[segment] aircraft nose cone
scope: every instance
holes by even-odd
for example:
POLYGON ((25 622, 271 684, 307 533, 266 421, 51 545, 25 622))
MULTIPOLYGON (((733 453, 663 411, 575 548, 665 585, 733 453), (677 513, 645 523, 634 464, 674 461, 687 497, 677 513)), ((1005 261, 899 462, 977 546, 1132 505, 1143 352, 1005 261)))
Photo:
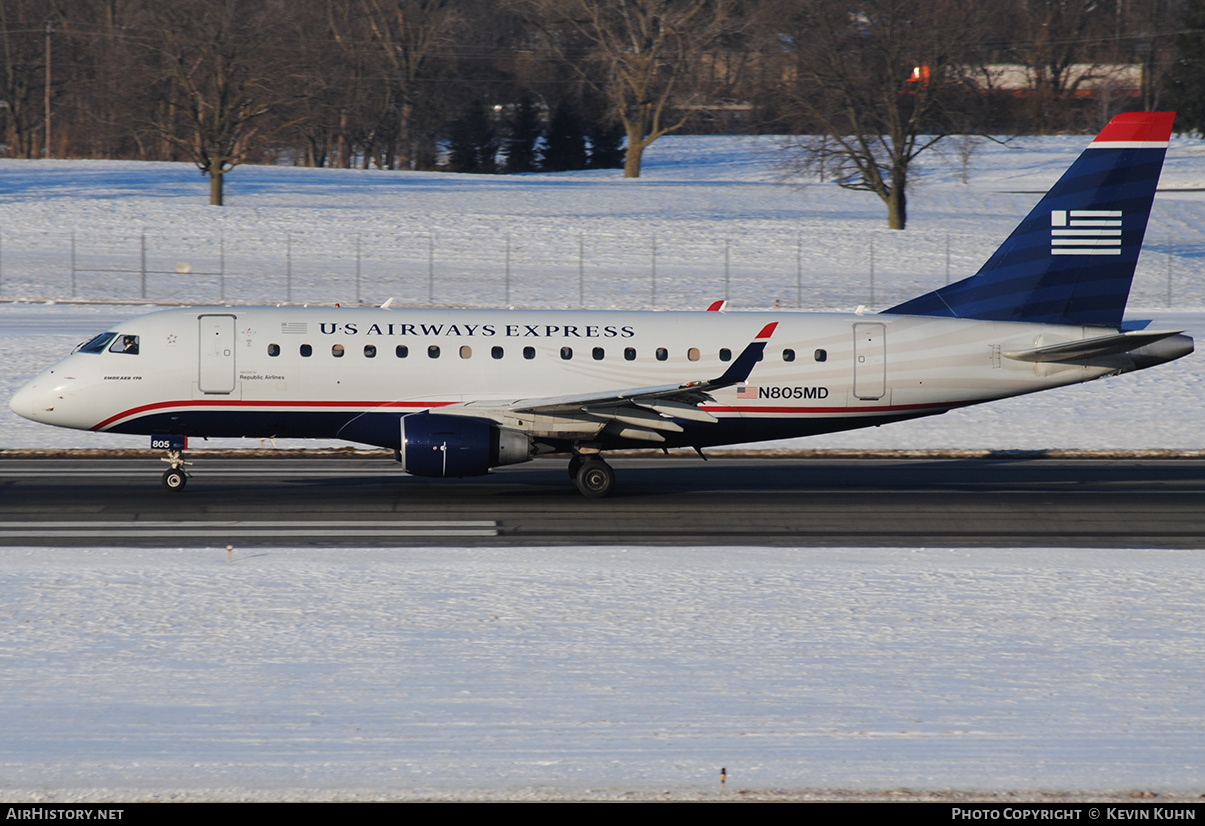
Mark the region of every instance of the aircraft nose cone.
POLYGON ((9 407, 12 412, 24 418, 36 421, 44 421, 46 413, 53 409, 53 405, 45 392, 37 386, 34 381, 19 389, 9 402, 9 407))

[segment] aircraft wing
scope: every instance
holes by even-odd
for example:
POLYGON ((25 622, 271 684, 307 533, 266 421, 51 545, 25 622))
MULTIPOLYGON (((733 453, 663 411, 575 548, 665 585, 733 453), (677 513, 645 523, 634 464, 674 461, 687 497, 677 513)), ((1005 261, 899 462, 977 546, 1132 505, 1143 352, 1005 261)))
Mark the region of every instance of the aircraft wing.
MULTIPOLYGON (((592 429, 614 424, 622 437, 654 442, 665 441, 659 432, 682 432, 684 428, 671 419, 679 419, 703 423, 718 422, 713 415, 696 407, 699 403, 714 400, 709 392, 744 382, 760 358, 777 325, 775 321, 766 325, 719 377, 673 384, 611 390, 580 394, 521 399, 505 404, 471 402, 456 406, 466 411, 494 416, 523 414, 554 417, 563 422, 593 422, 592 429)), ((444 407, 440 413, 457 413, 453 408, 444 407)))
MULTIPOLYGON (((696 413, 706 417, 707 422, 715 418, 693 407, 701 402, 712 400, 708 392, 744 382, 760 358, 777 325, 775 321, 765 326, 721 376, 711 379, 674 384, 572 395, 517 400, 509 406, 509 410, 525 412, 557 412, 607 406, 621 406, 635 404, 643 407, 655 403, 680 402, 682 407, 694 408, 696 413)), ((670 405, 667 409, 681 410, 678 405, 670 405)))

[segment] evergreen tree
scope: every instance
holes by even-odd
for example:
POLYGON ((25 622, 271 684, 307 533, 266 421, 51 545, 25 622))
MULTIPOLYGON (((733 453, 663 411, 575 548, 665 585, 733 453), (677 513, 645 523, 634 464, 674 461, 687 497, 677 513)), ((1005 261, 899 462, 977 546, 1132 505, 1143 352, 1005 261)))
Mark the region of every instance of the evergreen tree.
POLYGON ((542 164, 545 171, 561 171, 585 169, 587 165, 586 145, 584 132, 574 104, 567 100, 562 100, 556 107, 548 129, 542 154, 542 164))
POLYGON ((505 142, 503 152, 506 158, 506 172, 511 173, 537 172, 540 168, 536 154, 537 144, 543 133, 542 117, 538 106, 534 98, 529 94, 523 96, 518 103, 511 119, 509 133, 505 142))
POLYGON ((624 168, 626 154, 624 146, 625 130, 621 122, 596 122, 587 130, 590 144, 589 168, 601 169, 624 168))
POLYGON ((469 173, 491 173, 496 171, 495 157, 498 147, 495 129, 482 101, 478 99, 471 102, 464 114, 452 124, 450 144, 449 169, 454 172, 469 173))
POLYGON ((1205 136, 1205 0, 1187 0, 1181 29, 1174 39, 1175 61, 1165 81, 1168 108, 1178 111, 1176 126, 1177 130, 1205 136))

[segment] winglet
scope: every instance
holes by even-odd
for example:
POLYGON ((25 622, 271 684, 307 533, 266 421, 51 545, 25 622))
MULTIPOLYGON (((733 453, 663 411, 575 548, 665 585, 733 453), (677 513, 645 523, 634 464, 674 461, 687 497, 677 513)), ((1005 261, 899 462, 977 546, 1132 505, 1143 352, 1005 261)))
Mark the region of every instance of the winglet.
POLYGON ((726 300, 718 300, 709 305, 707 309, 708 312, 721 312, 725 311, 728 301, 726 300))
POLYGON ((766 346, 777 326, 778 322, 773 322, 764 326, 754 339, 740 354, 723 375, 707 383, 708 387, 714 387, 727 386, 743 382, 747 379, 756 363, 760 360, 766 346))

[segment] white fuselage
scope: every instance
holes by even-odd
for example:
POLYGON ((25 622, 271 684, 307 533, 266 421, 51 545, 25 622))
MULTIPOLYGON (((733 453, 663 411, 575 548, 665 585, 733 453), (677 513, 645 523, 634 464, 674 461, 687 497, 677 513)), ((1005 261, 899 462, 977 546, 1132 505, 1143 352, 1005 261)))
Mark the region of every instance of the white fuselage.
POLYGON ((11 408, 27 418, 64 427, 145 434, 178 433, 185 436, 338 437, 343 424, 361 413, 434 410, 467 416, 482 410, 501 425, 547 441, 551 450, 565 450, 574 440, 599 439, 602 447, 662 446, 620 437, 594 417, 505 412, 515 400, 707 380, 720 375, 765 324, 778 321, 776 331, 745 384, 718 389, 700 407, 720 422, 690 423, 682 434, 667 434, 665 445, 708 445, 812 434, 943 412, 952 408, 1088 380, 1134 367, 1124 355, 1091 365, 1034 363, 1003 354, 1115 333, 1095 328, 913 316, 788 313, 648 312, 215 307, 164 311, 136 318, 113 329, 121 337, 137 336, 137 352, 75 352, 35 378, 12 399, 11 408))

